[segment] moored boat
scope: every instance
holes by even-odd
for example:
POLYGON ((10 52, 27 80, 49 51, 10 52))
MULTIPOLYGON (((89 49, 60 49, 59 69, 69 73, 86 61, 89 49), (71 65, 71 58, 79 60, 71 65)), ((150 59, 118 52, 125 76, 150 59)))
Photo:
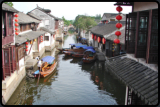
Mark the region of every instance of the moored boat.
MULTIPOLYGON (((79 52, 75 52, 71 55, 74 57, 83 57, 84 53, 87 49, 95 49, 91 46, 85 46, 87 47, 83 47, 83 51, 79 52)), ((79 46, 76 46, 76 48, 79 48, 79 46)))
MULTIPOLYGON (((63 53, 67 55, 79 54, 83 54, 84 51, 88 49, 95 49, 91 46, 81 45, 79 46, 75 46, 75 49, 68 51, 63 51, 63 53)), ((76 55, 76 56, 77 56, 78 55, 76 55)))
POLYGON ((80 43, 85 44, 87 44, 87 39, 85 38, 81 38, 81 39, 80 43))
POLYGON ((93 49, 87 49, 84 53, 84 55, 82 59, 84 63, 90 63, 96 60, 96 51, 93 49))
POLYGON ((57 48, 60 52, 64 51, 68 51, 72 49, 73 49, 73 47, 81 45, 84 45, 81 43, 78 43, 74 44, 68 44, 72 46, 69 48, 57 48))
POLYGON ((42 59, 44 63, 42 65, 42 70, 40 73, 39 70, 35 71, 33 74, 35 78, 40 77, 38 76, 42 77, 46 77, 51 74, 52 74, 56 67, 57 63, 55 60, 55 58, 51 56, 46 56, 43 58, 42 59))

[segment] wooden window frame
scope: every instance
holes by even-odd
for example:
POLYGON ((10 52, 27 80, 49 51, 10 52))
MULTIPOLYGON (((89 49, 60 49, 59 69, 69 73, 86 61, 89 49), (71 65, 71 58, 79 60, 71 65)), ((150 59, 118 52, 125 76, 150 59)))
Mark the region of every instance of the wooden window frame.
POLYGON ((136 36, 137 26, 136 28, 137 20, 137 12, 132 12, 134 13, 130 13, 126 15, 126 22, 125 37, 125 48, 128 54, 129 53, 134 53, 135 51, 135 44, 136 36), (136 24, 130 23, 134 21, 134 22, 136 24))
POLYGON ((5 18, 6 14, 5 16, 6 12, 4 11, 2 11, 2 13, 3 17, 2 15, 3 20, 2 25, 2 29, 3 35, 2 33, 3 37, 6 37, 6 16, 5 18), (4 29, 3 27, 4 25, 4 29))
POLYGON ((18 61, 22 59, 24 56, 24 46, 23 45, 25 44, 22 44, 22 45, 18 47, 18 55, 17 53, 18 57, 18 61))
POLYGON ((138 58, 146 58, 147 43, 148 33, 149 19, 149 10, 145 11, 142 11, 138 12, 137 17, 137 23, 136 30, 137 28, 136 35, 135 50, 135 57, 138 58), (140 17, 148 17, 147 20, 147 27, 145 28, 140 28, 140 17), (140 34, 139 36, 140 33, 143 34, 146 32, 146 38, 145 36, 146 40, 145 44, 139 44, 140 34))
POLYGON ((49 41, 49 36, 44 36, 44 41, 49 41))

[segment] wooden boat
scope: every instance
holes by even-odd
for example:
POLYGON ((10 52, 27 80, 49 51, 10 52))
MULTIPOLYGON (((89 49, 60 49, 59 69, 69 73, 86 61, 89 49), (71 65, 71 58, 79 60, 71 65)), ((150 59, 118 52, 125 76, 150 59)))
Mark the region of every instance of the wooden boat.
POLYGON ((84 55, 82 59, 84 63, 90 63, 95 61, 96 59, 96 51, 92 49, 87 49, 84 53, 84 55))
POLYGON ((84 52, 76 52, 72 54, 73 57, 77 57, 78 58, 83 57, 84 53, 83 55, 84 52))
MULTIPOLYGON (((63 53, 67 55, 79 54, 80 52, 80 54, 84 52, 85 50, 90 49, 94 49, 92 46, 82 45, 78 46, 75 46, 76 49, 73 49, 69 51, 63 51, 63 53)), ((77 56, 79 55, 75 55, 77 56)))
POLYGON ((69 50, 71 48, 57 48, 60 52, 69 50))
POLYGON ((86 38, 81 38, 81 39, 80 43, 85 44, 87 44, 87 42, 86 38))
POLYGON ((47 56, 43 58, 42 59, 44 63, 42 65, 42 70, 40 73, 39 70, 35 71, 33 74, 35 78, 39 77, 40 74, 40 77, 44 78, 45 77, 46 77, 51 74, 52 74, 56 67, 57 63, 55 60, 55 58, 51 56, 47 56))
MULTIPOLYGON (((83 57, 84 53, 87 49, 95 49, 91 46, 85 46, 87 47, 83 47, 83 51, 77 52, 75 52, 71 55, 74 57, 83 57)), ((76 46, 77 49, 79 46, 76 46)))
POLYGON ((56 48, 61 52, 66 51, 70 51, 71 50, 76 46, 82 45, 84 44, 78 43, 74 44, 68 44, 72 46, 69 48, 56 48))

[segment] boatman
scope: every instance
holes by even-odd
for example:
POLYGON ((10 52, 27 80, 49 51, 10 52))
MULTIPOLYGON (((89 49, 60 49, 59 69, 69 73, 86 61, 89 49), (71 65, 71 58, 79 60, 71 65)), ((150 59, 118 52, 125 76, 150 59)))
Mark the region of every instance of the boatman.
POLYGON ((43 63, 43 62, 42 58, 40 62, 39 60, 37 67, 38 66, 39 71, 41 71, 41 67, 43 63))
POLYGON ((40 57, 39 55, 38 57, 35 58, 39 61, 40 57))

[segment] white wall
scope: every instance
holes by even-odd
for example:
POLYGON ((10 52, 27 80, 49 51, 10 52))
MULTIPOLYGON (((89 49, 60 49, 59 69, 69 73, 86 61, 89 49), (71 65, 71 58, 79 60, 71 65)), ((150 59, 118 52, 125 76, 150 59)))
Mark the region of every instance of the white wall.
POLYGON ((45 33, 45 36, 49 36, 49 41, 45 41, 44 39, 44 45, 46 46, 50 46, 51 44, 50 40, 51 36, 51 34, 49 33, 45 33))
POLYGON ((25 64, 24 63, 24 57, 20 59, 19 62, 19 71, 21 71, 21 68, 22 70, 25 64))
POLYGON ((158 6, 157 2, 134 2, 134 8, 133 12, 145 10, 148 10, 158 8, 158 6))
POLYGON ((43 43, 42 41, 39 45, 39 53, 45 46, 44 39, 44 35, 43 37, 43 43))
POLYGON ((36 29, 39 29, 41 27, 45 27, 44 20, 42 20, 39 24, 38 28, 36 29))

